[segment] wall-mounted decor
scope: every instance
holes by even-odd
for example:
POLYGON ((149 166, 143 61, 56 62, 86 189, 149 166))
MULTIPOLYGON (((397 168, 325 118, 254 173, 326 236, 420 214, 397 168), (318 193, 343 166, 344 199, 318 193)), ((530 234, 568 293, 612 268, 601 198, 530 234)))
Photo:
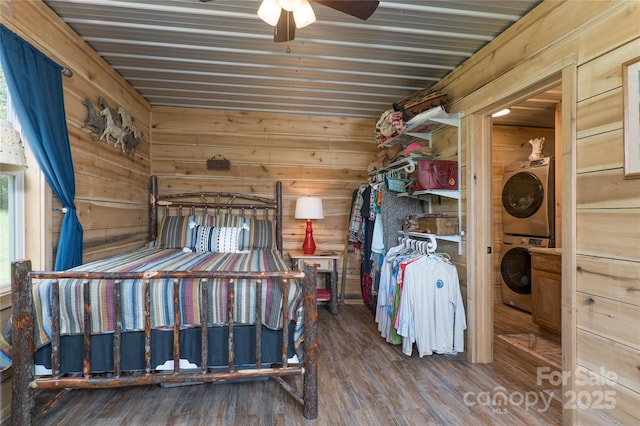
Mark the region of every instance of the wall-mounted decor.
POLYGON ((623 64, 623 82, 624 114, 624 173, 627 178, 633 177, 640 178, 640 57, 639 57, 623 64))
POLYGON ((104 140, 107 145, 115 147, 120 146, 123 152, 129 155, 133 155, 140 141, 143 137, 143 133, 135 126, 133 118, 127 114, 123 107, 114 108, 110 107, 108 103, 103 97, 98 97, 98 109, 89 99, 85 99, 81 102, 87 107, 87 116, 83 124, 82 129, 89 130, 95 140, 104 140))
POLYGON ((226 159, 222 155, 218 154, 207 160, 206 165, 207 163, 207 170, 230 170, 230 161, 226 159))

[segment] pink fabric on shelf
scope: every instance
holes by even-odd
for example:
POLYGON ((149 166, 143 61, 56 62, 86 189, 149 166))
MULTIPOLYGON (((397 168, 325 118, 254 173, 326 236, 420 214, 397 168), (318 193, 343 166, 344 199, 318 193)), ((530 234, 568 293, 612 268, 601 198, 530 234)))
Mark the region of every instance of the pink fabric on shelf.
POLYGON ((400 156, 405 156, 415 150, 424 147, 418 142, 412 142, 402 151, 400 152, 400 156))

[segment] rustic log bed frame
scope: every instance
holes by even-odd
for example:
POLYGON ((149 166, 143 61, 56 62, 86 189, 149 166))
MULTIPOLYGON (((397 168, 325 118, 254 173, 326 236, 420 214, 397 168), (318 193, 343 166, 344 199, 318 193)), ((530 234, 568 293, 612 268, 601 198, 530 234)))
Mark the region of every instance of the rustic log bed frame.
MULTIPOLYGON (((303 271, 242 272, 204 271, 93 272, 89 271, 74 271, 48 272, 32 271, 29 259, 12 262, 12 300, 13 318, 12 341, 25 343, 13 346, 13 361, 11 423, 23 425, 33 424, 35 409, 35 389, 92 389, 169 383, 206 382, 224 382, 238 379, 261 378, 272 378, 301 405, 304 417, 311 420, 317 418, 317 333, 316 266, 307 265, 303 271), (208 352, 208 338, 207 327, 202 327, 201 371, 180 371, 179 320, 178 281, 184 278, 197 278, 204 282, 211 279, 257 279, 256 292, 261 295, 261 279, 277 280, 282 286, 283 306, 287 307, 288 293, 288 280, 303 280, 304 331, 303 364, 288 364, 288 327, 282 327, 282 364, 264 366, 261 360, 261 315, 257 315, 255 346, 256 350, 255 368, 237 369, 235 365, 233 303, 229 303, 228 371, 209 371, 207 366, 208 352), (91 374, 90 304, 84 303, 84 347, 82 376, 60 376, 60 316, 58 305, 58 280, 67 278, 84 279, 83 288, 85 301, 89 300, 89 280, 114 280, 114 310, 118 318, 121 308, 119 285, 122 279, 143 279, 145 296, 145 371, 121 373, 120 344, 122 331, 118 320, 114 334, 114 373, 109 376, 91 374), (154 279, 173 279, 174 292, 173 349, 174 373, 152 371, 151 362, 151 334, 149 282, 154 279), (53 320, 51 347, 52 374, 48 376, 34 376, 34 337, 32 284, 34 280, 54 279, 52 312, 53 320), (284 376, 303 376, 302 393, 295 385, 285 381, 284 376)), ((191 215, 197 210, 221 209, 255 215, 258 210, 263 210, 268 218, 268 211, 275 210, 276 238, 277 250, 282 251, 282 199, 280 182, 276 182, 276 199, 271 199, 235 193, 213 193, 209 192, 172 194, 159 196, 156 176, 151 177, 151 238, 156 239, 159 207, 169 208, 188 209, 191 215)), ((201 285, 201 310, 204 324, 207 320, 207 285, 201 285)), ((282 324, 289 324, 288 308, 282 312, 282 324)), ((261 298, 257 297, 256 313, 261 312, 261 298)), ((233 287, 228 290, 229 302, 234 301, 233 287)))

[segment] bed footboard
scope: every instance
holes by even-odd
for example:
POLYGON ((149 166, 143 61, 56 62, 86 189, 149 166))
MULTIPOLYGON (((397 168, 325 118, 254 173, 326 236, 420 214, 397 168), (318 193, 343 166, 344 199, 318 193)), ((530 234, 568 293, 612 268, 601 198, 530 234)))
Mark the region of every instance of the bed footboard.
POLYGON ((11 424, 16 425, 33 425, 33 414, 35 406, 34 392, 30 385, 34 377, 34 356, 35 352, 33 334, 33 299, 31 291, 31 280, 29 274, 31 270, 31 261, 12 262, 11 271, 12 275, 12 341, 22 343, 13 347, 13 363, 11 413, 11 424))
MULTIPOLYGON (((36 389, 81 388, 106 388, 167 383, 206 382, 220 382, 252 378, 272 378, 302 406, 304 418, 315 419, 318 413, 317 396, 317 373, 318 361, 316 289, 316 267, 307 264, 304 271, 243 272, 201 271, 163 271, 118 273, 100 272, 32 272, 29 259, 12 262, 12 305, 13 311, 12 342, 13 373, 11 415, 12 424, 28 425, 34 423, 35 401, 34 393, 36 389), (174 295, 178 294, 177 289, 181 278, 206 280, 219 279, 231 280, 246 279, 256 280, 256 291, 260 291, 261 280, 269 279, 282 281, 283 301, 288 299, 288 280, 303 280, 304 335, 303 350, 303 364, 288 364, 288 326, 282 327, 282 361, 276 365, 263 365, 261 359, 261 335, 260 318, 256 325, 255 350, 256 356, 254 368, 237 368, 235 364, 234 337, 233 288, 228 289, 229 322, 228 327, 228 368, 224 371, 211 371, 207 362, 207 327, 202 327, 202 341, 200 371, 180 371, 180 358, 179 331, 180 327, 179 302, 174 296, 173 355, 173 373, 157 372, 151 368, 151 336, 148 281, 155 279, 172 279, 174 284, 174 295), (122 331, 117 323, 113 339, 113 373, 107 376, 91 374, 91 335, 90 328, 91 308, 86 301, 84 312, 84 347, 82 376, 67 376, 60 374, 60 332, 56 285, 53 286, 51 353, 52 375, 35 377, 34 370, 35 359, 34 334, 34 302, 32 292, 32 279, 81 278, 85 280, 85 301, 89 300, 89 280, 103 279, 110 280, 145 279, 145 335, 144 344, 145 370, 121 375, 120 342, 122 331), (303 375, 302 393, 284 378, 303 375)), ((202 323, 207 324, 207 286, 202 284, 202 323)), ((120 312, 121 308, 116 284, 114 294, 115 311, 120 312)), ((282 322, 286 325, 290 319, 286 307, 282 314, 282 322)), ((259 302, 256 310, 261 309, 259 302)))

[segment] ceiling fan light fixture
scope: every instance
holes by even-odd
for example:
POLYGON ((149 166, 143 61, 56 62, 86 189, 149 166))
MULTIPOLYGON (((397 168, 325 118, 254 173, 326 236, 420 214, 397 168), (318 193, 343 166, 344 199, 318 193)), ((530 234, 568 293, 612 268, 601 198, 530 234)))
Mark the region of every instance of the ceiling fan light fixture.
POLYGON ((294 11, 298 8, 299 8, 302 2, 302 0, 278 0, 279 5, 285 10, 290 12, 294 11))
POLYGON ((314 22, 316 19, 314 12, 311 6, 307 0, 303 0, 298 8, 293 11, 294 20, 297 28, 299 29, 307 26, 314 22))
POLYGON ((281 8, 278 0, 263 0, 256 14, 265 22, 270 25, 275 27, 277 25, 281 12, 281 8))

